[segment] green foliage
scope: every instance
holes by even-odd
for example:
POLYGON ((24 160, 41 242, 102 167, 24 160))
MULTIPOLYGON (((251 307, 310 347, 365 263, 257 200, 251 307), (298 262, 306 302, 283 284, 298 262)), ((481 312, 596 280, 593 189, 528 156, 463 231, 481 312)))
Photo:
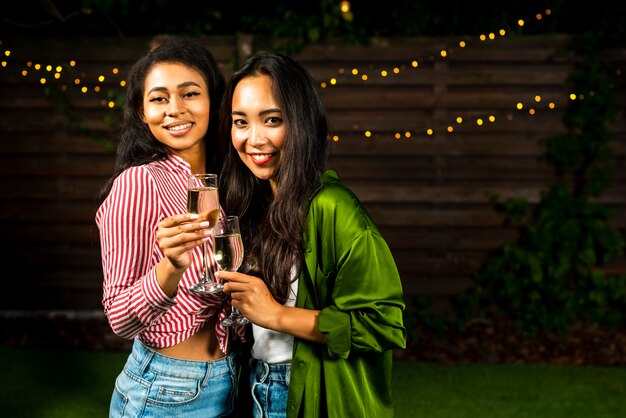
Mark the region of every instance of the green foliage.
POLYGON ((455 300, 456 311, 459 318, 466 319, 477 316, 502 317, 516 321, 522 329, 529 332, 544 331, 565 331, 576 320, 613 325, 626 324, 626 276, 609 276, 600 268, 622 254, 626 244, 621 233, 609 224, 610 212, 598 202, 597 197, 611 186, 611 173, 608 162, 610 133, 606 125, 613 121, 617 113, 614 87, 608 78, 606 63, 599 59, 596 52, 601 44, 601 38, 596 35, 576 40, 576 52, 584 54, 569 79, 578 97, 565 112, 564 121, 567 131, 546 140, 545 160, 554 166, 558 179, 556 183, 542 194, 541 202, 533 206, 523 199, 512 199, 500 206, 512 223, 520 228, 520 237, 516 242, 506 245, 475 274, 475 287, 455 300))
POLYGON ((345 20, 335 2, 327 0, 322 0, 314 7, 295 7, 291 4, 282 5, 278 4, 271 15, 242 15, 240 21, 242 30, 252 33, 272 38, 276 41, 274 48, 290 53, 303 47, 308 44, 317 42, 324 38, 339 36, 343 29, 349 26, 349 22, 345 20))
POLYGON ((463 0, 451 0, 444 2, 417 2, 413 0, 389 0, 383 3, 350 0, 350 11, 342 14, 339 0, 300 1, 276 0, 270 4, 262 3, 212 2, 188 0, 183 6, 175 0, 155 0, 148 2, 129 0, 81 0, 55 1, 23 0, 10 2, 4 7, 0 33, 31 36, 152 36, 165 33, 183 33, 193 35, 215 35, 241 33, 307 42, 336 37, 361 42, 371 37, 437 36, 478 35, 505 29, 509 34, 522 30, 517 24, 518 19, 525 19, 524 34, 557 33, 579 34, 588 30, 608 28, 623 36, 624 6, 612 0, 597 0, 591 5, 583 2, 543 0, 530 2, 521 0, 479 0, 471 2, 463 0), (540 12, 544 17, 540 22, 534 17, 540 12))
MULTIPOLYGON (((50 101, 58 113, 63 116, 68 124, 69 132, 83 135, 103 144, 106 149, 112 152, 116 150, 116 142, 110 137, 108 132, 104 132, 92 129, 88 127, 83 118, 76 113, 64 89, 58 85, 48 85, 43 88, 43 93, 50 101)), ((106 112, 103 119, 106 125, 112 129, 116 129, 119 125, 123 107, 124 97, 119 91, 109 90, 107 93, 107 100, 115 103, 115 107, 106 112)))

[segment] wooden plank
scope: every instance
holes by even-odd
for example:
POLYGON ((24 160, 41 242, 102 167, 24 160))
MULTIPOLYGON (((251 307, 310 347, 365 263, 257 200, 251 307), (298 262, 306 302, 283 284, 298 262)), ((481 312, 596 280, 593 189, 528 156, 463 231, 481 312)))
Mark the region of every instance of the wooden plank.
POLYGON ((476 251, 472 252, 448 252, 439 256, 427 254, 421 254, 415 251, 396 251, 392 254, 400 272, 435 277, 471 277, 474 272, 478 270, 482 263, 489 258, 490 253, 486 252, 480 253, 476 251))
POLYGON ((361 200, 367 203, 383 203, 392 204, 396 203, 409 204, 413 203, 448 204, 489 204, 494 195, 504 199, 512 197, 522 197, 527 199, 531 202, 538 202, 542 187, 530 184, 516 185, 512 183, 505 185, 494 185, 490 182, 485 184, 474 183, 463 186, 459 185, 443 186, 428 186, 411 184, 370 181, 363 181, 359 182, 351 181, 349 186, 361 200))
MULTIPOLYGON (((10 143, 10 150, 12 155, 21 154, 57 154, 61 153, 68 154, 77 154, 75 158, 80 158, 81 155, 88 154, 97 154, 101 160, 105 160, 109 159, 112 161, 115 157, 111 142, 107 142, 100 139, 83 134, 74 135, 64 131, 54 131, 46 134, 40 133, 24 133, 21 137, 21 141, 15 141, 15 136, 0 131, 0 143, 6 151, 10 143)), ((112 139, 114 138, 114 133, 108 132, 103 134, 112 139)))
MULTIPOLYGON (((410 138, 397 140, 391 135, 386 136, 376 135, 369 139, 362 134, 346 134, 341 136, 338 142, 331 142, 330 151, 332 156, 354 156, 383 155, 388 157, 397 156, 428 156, 432 155, 445 156, 461 155, 466 156, 500 156, 504 157, 517 156, 529 156, 534 157, 542 155, 545 149, 539 141, 547 137, 543 134, 531 131, 511 133, 511 135, 504 137, 495 136, 478 129, 473 132, 464 132, 462 136, 455 134, 451 134, 447 137, 410 138)), ((618 157, 626 154, 626 143, 622 141, 612 143, 612 149, 618 157)))
MULTIPOLYGON (((508 37, 482 43, 476 36, 473 40, 467 37, 407 38, 370 38, 370 44, 366 46, 331 40, 308 46, 294 56, 305 63, 311 61, 328 60, 336 62, 352 63, 361 61, 370 62, 374 61, 379 62, 405 63, 410 64, 411 60, 421 58, 422 60, 439 59, 439 52, 444 49, 449 50, 450 54, 447 60, 457 59, 468 60, 521 62, 528 61, 532 62, 562 59, 560 51, 567 45, 569 37, 556 35, 550 36, 540 36, 508 37), (466 40, 468 48, 457 47, 459 40, 466 40)), ((263 40, 259 38, 258 43, 262 45, 263 40)))
POLYGON ((380 231, 394 253, 398 251, 434 251, 453 250, 457 251, 464 250, 492 250, 517 239, 519 234, 514 228, 496 227, 485 227, 481 226, 449 228, 443 227, 420 227, 408 225, 402 227, 396 226, 379 226, 380 231))
POLYGON ((385 204, 366 204, 367 209, 379 228, 390 227, 402 227, 409 225, 414 227, 451 228, 474 227, 478 225, 485 227, 501 227, 504 223, 504 217, 496 212, 483 208, 482 209, 473 207, 458 209, 446 207, 440 207, 436 209, 426 209, 417 207, 405 206, 402 207, 385 204))
POLYGON ((463 62, 452 62, 436 68, 427 64, 413 68, 409 66, 396 67, 396 73, 393 66, 373 65, 351 68, 330 65, 325 62, 307 64, 307 68, 313 77, 321 83, 326 82, 325 90, 350 87, 387 86, 401 86, 405 88, 417 89, 439 84, 445 84, 451 89, 459 88, 496 87, 529 87, 539 90, 555 90, 564 87, 573 67, 570 63, 556 64, 548 62, 544 63, 520 64, 513 66, 508 62, 498 64, 478 62, 463 62), (368 77, 364 81, 363 76, 368 77), (331 84, 332 79, 335 84, 331 84))
MULTIPOLYGON (((0 202, 3 204, 0 210, 0 219, 10 221, 17 224, 23 223, 34 222, 38 224, 42 222, 51 223, 58 223, 70 225, 78 225, 93 224, 96 211, 99 205, 95 199, 67 201, 66 199, 56 199, 48 201, 42 199, 39 195, 35 196, 31 195, 30 199, 26 198, 14 199, 3 198, 0 202), (46 210, 41 210, 43 206, 46 210)), ((16 237, 20 236, 16 231, 16 237)))
MULTIPOLYGON (((495 210, 492 206, 458 205, 441 204, 439 205, 431 204, 427 207, 406 205, 394 205, 387 203, 367 203, 366 208, 380 229, 390 227, 399 228, 413 227, 428 228, 468 228, 472 227, 495 228, 504 226, 506 219, 505 215, 495 210)), ((622 229, 626 227, 626 205, 622 203, 606 207, 614 210, 609 219, 609 224, 622 229)))
POLYGON ((28 298, 7 298, 1 303, 0 307, 5 310, 35 311, 56 310, 102 310, 101 300, 102 298, 102 293, 101 289, 89 288, 73 288, 70 286, 52 289, 47 286, 46 282, 63 282, 64 275, 57 275, 53 276, 45 276, 45 283, 37 284, 37 290, 31 292, 28 298))
POLYGON ((339 172, 344 180, 352 180, 367 177, 366 172, 374 170, 378 178, 389 180, 403 180, 418 179, 435 181, 436 180, 462 180, 467 181, 478 180, 509 179, 544 182, 550 183, 554 180, 553 170, 544 162, 540 161, 539 157, 525 157, 515 158, 489 157, 472 158, 464 157, 398 157, 390 159, 379 156, 363 157, 364 158, 338 157, 332 159, 332 166, 339 172))
POLYGON ((18 263, 22 265, 26 265, 35 270, 50 270, 51 268, 56 271, 60 270, 67 271, 78 269, 82 271, 89 271, 97 273, 101 272, 101 258, 99 246, 95 245, 91 246, 83 245, 44 245, 38 243, 29 247, 29 251, 19 252, 13 252, 14 262, 18 263))
POLYGON ((533 137, 527 134, 518 134, 501 141, 494 141, 493 138, 486 137, 484 132, 477 132, 472 135, 467 134, 462 138, 452 135, 448 138, 414 138, 406 140, 396 140, 391 137, 376 137, 369 139, 363 135, 347 134, 341 136, 339 141, 331 143, 331 156, 338 156, 347 155, 362 156, 372 155, 399 156, 461 155, 470 156, 484 155, 521 156, 539 156, 542 150, 538 142, 539 136, 533 137))
POLYGON ((79 224, 59 222, 57 223, 31 221, 29 222, 18 223, 16 222, 6 225, 3 229, 7 237, 11 237, 13 242, 27 243, 32 242, 37 242, 40 244, 94 244, 98 242, 98 231, 95 224, 79 224))
MULTIPOLYGON (((412 203, 449 204, 470 204, 474 205, 489 204, 494 196, 503 201, 512 198, 523 198, 532 203, 538 202, 545 187, 526 183, 517 185, 512 182, 504 185, 488 183, 483 184, 475 183, 464 185, 438 186, 429 186, 409 184, 379 184, 366 181, 362 182, 352 182, 348 185, 362 201, 367 203, 408 204, 412 203)), ((618 205, 626 203, 626 186, 619 184, 605 192, 596 200, 602 204, 611 205, 618 205)))
POLYGON ((25 182, 27 178, 46 177, 50 176, 67 178, 76 177, 101 177, 112 172, 113 164, 113 158, 107 155, 104 159, 100 154, 92 155, 81 155, 81 159, 70 159, 60 154, 54 159, 42 154, 39 158, 35 158, 30 154, 22 154, 21 156, 13 155, 0 157, 0 174, 10 176, 26 175, 25 182))

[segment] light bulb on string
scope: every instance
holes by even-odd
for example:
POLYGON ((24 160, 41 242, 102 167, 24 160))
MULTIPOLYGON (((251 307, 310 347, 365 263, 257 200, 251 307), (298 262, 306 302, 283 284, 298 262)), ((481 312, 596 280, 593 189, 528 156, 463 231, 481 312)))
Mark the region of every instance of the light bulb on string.
MULTIPOLYGON (((478 38, 480 41, 495 40, 497 36, 496 33, 503 37, 507 35, 507 32, 503 27, 496 32, 490 32, 486 34, 480 34, 478 38)), ((351 7, 348 1, 340 3, 340 10, 344 11, 344 3, 348 11, 351 7)), ((423 60, 423 58, 418 58, 410 61, 412 67, 417 69, 417 62, 423 60)), ((443 58, 447 57, 450 51, 444 49, 440 51, 439 55, 443 58)), ((519 18, 516 23, 522 29, 525 25, 525 19, 519 18)), ((467 43, 464 39, 457 42, 459 47, 463 48, 467 47, 467 43)), ((539 21, 542 21, 542 13, 537 13, 533 16, 539 21)), ((356 76, 360 70, 354 68, 351 73, 356 76)), ((326 82, 322 82, 322 88, 328 88, 330 85, 326 82)), ((393 71, 394 74, 400 74, 400 70, 397 66, 393 71)), ((551 11, 549 9, 545 11, 545 15, 550 15, 551 11)), ((343 69, 339 68, 338 73, 343 75, 343 69)), ((362 81, 366 81, 368 77, 362 78, 362 81)), ((336 86, 337 82, 329 84, 331 85, 336 86)), ((435 58, 431 56, 430 59, 431 61, 435 58)))

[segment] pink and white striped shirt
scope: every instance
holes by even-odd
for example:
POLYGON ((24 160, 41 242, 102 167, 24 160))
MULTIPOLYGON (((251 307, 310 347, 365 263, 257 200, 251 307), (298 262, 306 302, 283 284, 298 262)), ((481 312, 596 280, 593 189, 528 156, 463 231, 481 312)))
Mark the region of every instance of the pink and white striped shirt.
MULTIPOLYGON (((189 164, 177 156, 170 155, 167 159, 127 169, 116 178, 109 194, 96 213, 96 222, 99 228, 104 278, 102 303, 112 329, 119 336, 130 339, 137 337, 149 347, 164 348, 180 343, 194 334, 215 314, 220 319, 228 314, 228 305, 218 296, 198 296, 187 289, 200 280, 202 272, 201 246, 194 249, 192 263, 182 276, 176 295, 172 299, 164 294, 156 279, 156 265, 164 256, 156 240, 157 224, 164 218, 187 211, 187 178, 191 172, 189 164)), ((216 321, 216 334, 222 350, 228 353, 228 331, 216 321)), ((235 327, 234 331, 239 338, 243 338, 243 327, 235 327)), ((209 257, 211 275, 217 268, 215 262, 209 257)))

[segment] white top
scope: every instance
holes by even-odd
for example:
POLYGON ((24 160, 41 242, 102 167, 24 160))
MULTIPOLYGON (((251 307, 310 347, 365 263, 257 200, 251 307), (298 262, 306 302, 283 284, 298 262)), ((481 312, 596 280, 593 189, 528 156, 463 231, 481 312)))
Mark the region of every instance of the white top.
MULTIPOLYGON (((294 337, 289 334, 283 333, 268 329, 252 324, 254 342, 251 353, 253 358, 264 361, 269 364, 286 364, 291 363, 293 352, 293 347, 294 337)), ((291 268, 292 280, 288 299, 284 305, 290 307, 295 306, 297 294, 298 279, 294 280, 295 273, 295 268, 291 268)))

